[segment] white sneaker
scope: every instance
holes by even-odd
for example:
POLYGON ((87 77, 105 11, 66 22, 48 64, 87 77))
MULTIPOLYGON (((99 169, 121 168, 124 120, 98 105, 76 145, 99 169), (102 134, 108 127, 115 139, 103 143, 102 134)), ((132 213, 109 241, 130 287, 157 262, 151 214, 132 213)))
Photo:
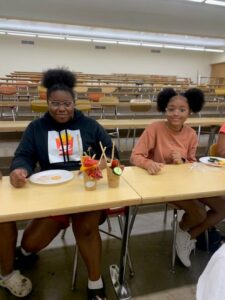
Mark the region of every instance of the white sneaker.
POLYGON ((195 249, 195 240, 191 240, 191 237, 189 233, 180 229, 179 225, 178 223, 177 230, 176 239, 175 244, 177 255, 181 261, 186 267, 190 267, 191 265, 190 257, 191 251, 195 249))

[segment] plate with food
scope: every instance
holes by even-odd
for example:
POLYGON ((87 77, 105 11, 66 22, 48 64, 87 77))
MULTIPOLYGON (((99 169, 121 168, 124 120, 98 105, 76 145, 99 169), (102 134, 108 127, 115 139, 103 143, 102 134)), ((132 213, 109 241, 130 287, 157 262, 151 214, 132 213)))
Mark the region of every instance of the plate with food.
POLYGON ((220 157, 210 156, 205 156, 207 157, 202 157, 198 160, 201 162, 207 165, 218 167, 225 167, 225 159, 220 157))
POLYGON ((72 179, 73 177, 73 173, 69 171, 65 170, 60 170, 56 169, 58 170, 52 170, 44 171, 36 173, 29 177, 29 180, 33 183, 44 185, 52 185, 61 183, 66 182, 72 179))

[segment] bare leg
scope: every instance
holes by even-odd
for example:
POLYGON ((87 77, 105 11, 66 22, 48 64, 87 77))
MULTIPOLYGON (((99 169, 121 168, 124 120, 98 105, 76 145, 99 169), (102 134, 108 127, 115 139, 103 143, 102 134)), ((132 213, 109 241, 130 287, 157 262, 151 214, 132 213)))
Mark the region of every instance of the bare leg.
POLYGON ((97 211, 95 212, 91 212, 76 214, 72 216, 73 229, 79 250, 88 270, 88 278, 93 281, 95 281, 99 279, 101 275, 101 240, 98 227, 101 216, 101 211, 97 211))
MULTIPOLYGON (((182 219, 179 224, 181 229, 185 231, 189 231, 191 227, 192 228, 202 223, 206 219, 207 215, 207 213, 204 204, 203 204, 197 200, 186 200, 182 201, 173 202, 171 203, 175 205, 186 212, 183 214, 182 219)), ((189 232, 192 238, 195 238, 193 237, 191 232, 189 232)))
POLYGON ((54 238, 59 232, 61 229, 61 224, 58 222, 52 219, 48 218, 43 218, 41 219, 36 219, 32 221, 31 222, 27 227, 24 232, 23 237, 21 243, 22 248, 28 252, 36 253, 46 247, 54 238))
POLYGON ((14 267, 13 268, 14 263, 15 253, 17 238, 17 230, 16 223, 14 222, 10 222, 6 223, 0 223, 0 274, 4 276, 9 274, 13 271, 14 267))
POLYGON ((207 218, 201 223, 190 230, 190 233, 193 238, 197 237, 200 234, 210 227, 215 225, 225 218, 225 197, 212 197, 208 198, 200 199, 198 200, 200 201, 209 207, 210 209, 207 213, 207 218))

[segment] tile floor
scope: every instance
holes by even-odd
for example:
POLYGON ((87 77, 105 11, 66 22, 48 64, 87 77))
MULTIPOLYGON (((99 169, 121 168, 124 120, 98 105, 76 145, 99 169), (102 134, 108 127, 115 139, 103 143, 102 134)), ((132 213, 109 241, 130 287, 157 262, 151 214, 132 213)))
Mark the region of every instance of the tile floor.
MULTIPOLYGON (((171 246, 172 234, 170 226, 172 215, 171 211, 168 212, 168 218, 166 226, 163 223, 163 210, 164 206, 159 205, 155 206, 141 207, 137 216, 130 241, 130 250, 135 270, 135 277, 129 278, 128 272, 126 277, 131 289, 133 299, 138 300, 194 300, 196 284, 199 276, 209 260, 210 256, 205 252, 197 250, 195 255, 192 255, 192 266, 188 269, 184 267, 177 260, 175 273, 170 272, 171 246)), ((22 271, 33 281, 33 292, 25 299, 34 300, 47 300, 51 299, 58 300, 85 300, 86 296, 87 274, 83 262, 79 256, 79 261, 77 281, 77 287, 75 291, 71 291, 71 282, 74 247, 74 239, 70 228, 66 234, 64 242, 59 235, 44 251, 40 252, 40 257, 36 264, 28 270, 22 271)), ((103 235, 103 274, 106 285, 108 300, 116 300, 116 299, 109 275, 109 264, 118 264, 120 251, 120 241, 103 235)), ((10 300, 17 299, 0 287, 0 300, 10 300)), ((115 233, 119 232, 118 224, 116 219, 112 219, 112 226, 115 233)), ((19 242, 22 232, 21 230, 17 243, 19 242)), ((107 224, 103 225, 107 230, 107 224)))

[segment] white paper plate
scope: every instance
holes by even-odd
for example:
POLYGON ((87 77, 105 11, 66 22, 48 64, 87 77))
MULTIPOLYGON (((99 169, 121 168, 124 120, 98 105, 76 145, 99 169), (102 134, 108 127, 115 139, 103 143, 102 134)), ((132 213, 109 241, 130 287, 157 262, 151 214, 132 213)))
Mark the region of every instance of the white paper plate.
POLYGON ((220 157, 208 156, 204 157, 202 157, 198 160, 201 162, 207 165, 218 167, 225 167, 225 159, 220 157), (217 159, 220 161, 218 162, 210 162, 209 159, 211 158, 217 159))
POLYGON ((70 180, 73 178, 73 173, 69 171, 63 170, 47 170, 49 171, 44 171, 34 174, 31 176, 30 176, 29 180, 33 183, 44 185, 50 185, 57 184, 69 181, 70 180))

